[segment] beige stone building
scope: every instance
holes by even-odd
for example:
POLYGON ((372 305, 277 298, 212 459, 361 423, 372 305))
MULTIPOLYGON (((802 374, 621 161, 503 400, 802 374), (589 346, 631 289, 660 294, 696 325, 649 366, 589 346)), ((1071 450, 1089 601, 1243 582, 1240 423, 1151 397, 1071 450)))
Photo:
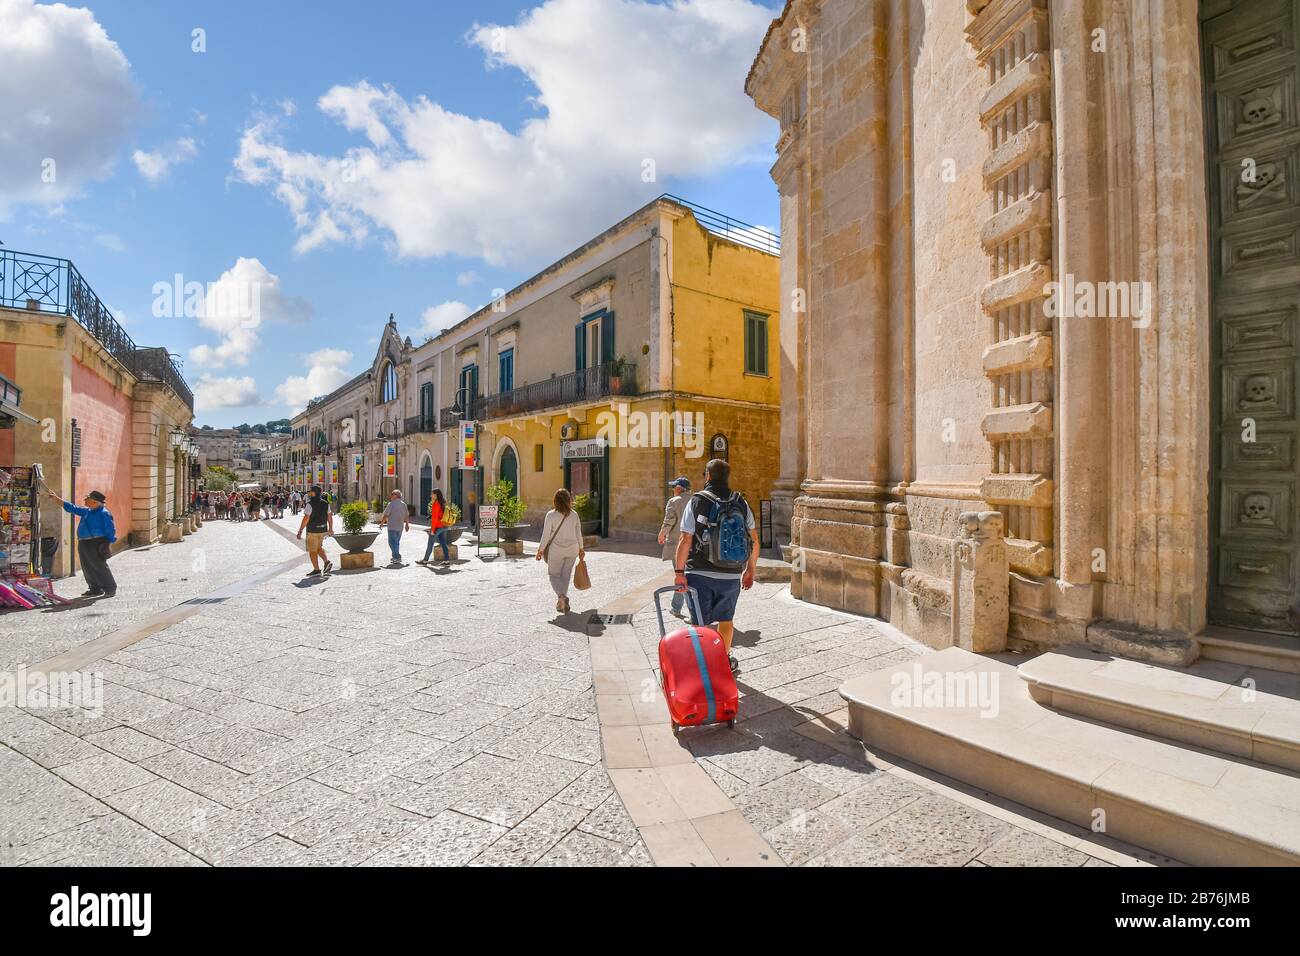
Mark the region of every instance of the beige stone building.
POLYGON ((803 563, 794 590, 814 602, 887 618, 931 646, 1096 641, 1167 660, 1191 661, 1207 625, 1226 624, 1295 636, 1300 625, 1296 439, 1297 285, 1300 279, 1300 124, 1296 112, 1300 12, 1293 0, 1205 1, 1149 5, 1114 2, 794 0, 774 22, 746 84, 749 94, 782 124, 773 176, 781 192, 783 247, 781 514, 803 563), (970 575, 961 556, 989 545, 989 575, 969 616, 952 614, 970 575))
POLYGON ((664 197, 649 203, 463 320, 417 346, 399 333, 395 318, 385 325, 370 367, 293 418, 292 431, 305 441, 307 464, 338 463, 342 498, 375 500, 398 487, 418 515, 425 515, 435 487, 470 520, 492 483, 505 478, 528 507, 523 522, 538 528, 559 486, 588 497, 583 527, 592 535, 650 538, 658 531, 670 480, 683 472, 697 479, 711 453, 731 458, 738 487, 758 510, 776 479, 779 377, 777 365, 778 265, 776 236, 680 200, 664 197), (463 466, 459 424, 470 421, 477 445, 473 467, 463 466), (395 475, 386 475, 385 448, 395 450, 395 475), (356 455, 363 457, 360 473, 351 469, 356 455))
POLYGON ((782 448, 777 510, 793 561, 792 592, 816 603, 884 618, 939 652, 843 684, 851 732, 874 746, 1074 822, 1187 862, 1300 863, 1300 725, 1293 719, 1300 658, 1300 493, 1297 454, 1300 365, 1300 0, 791 0, 770 28, 745 85, 758 107, 781 121, 774 176, 782 205, 782 448))

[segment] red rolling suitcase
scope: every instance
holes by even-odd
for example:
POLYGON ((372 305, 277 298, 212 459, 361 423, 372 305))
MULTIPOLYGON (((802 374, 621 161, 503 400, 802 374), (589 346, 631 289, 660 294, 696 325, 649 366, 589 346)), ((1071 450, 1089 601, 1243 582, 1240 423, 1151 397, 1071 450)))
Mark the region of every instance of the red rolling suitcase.
MULTIPOLYGON (((660 600, 660 594, 676 591, 675 586, 666 586, 655 591, 654 597, 660 632, 659 657, 664 691, 675 735, 681 727, 723 723, 734 727, 738 709, 738 692, 721 637, 713 628, 688 623, 670 633, 666 633, 660 600)), ((693 621, 701 619, 696 591, 689 589, 687 594, 693 613, 693 621)))

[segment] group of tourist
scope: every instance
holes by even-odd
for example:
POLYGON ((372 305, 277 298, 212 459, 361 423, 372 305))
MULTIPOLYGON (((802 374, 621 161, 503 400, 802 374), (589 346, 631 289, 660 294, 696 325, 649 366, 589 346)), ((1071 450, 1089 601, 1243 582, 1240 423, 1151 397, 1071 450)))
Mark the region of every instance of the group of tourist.
POLYGON ((275 489, 268 491, 258 489, 246 491, 213 491, 196 493, 195 510, 202 510, 205 520, 252 521, 284 517, 285 511, 291 509, 295 516, 301 509, 304 500, 300 492, 275 489))
MULTIPOLYGON (((712 459, 705 469, 706 488, 692 495, 689 477, 674 478, 658 538, 664 559, 672 560, 677 591, 671 611, 684 617, 683 599, 689 588, 695 595, 692 617, 699 615, 698 625, 716 623, 734 672, 738 666, 730 653, 738 594, 753 585, 759 545, 753 514, 745 499, 729 487, 730 465, 723 459, 712 459)), ((324 540, 334 534, 334 506, 329 495, 315 485, 303 496, 297 491, 201 492, 195 502, 208 518, 238 521, 283 518, 285 509, 304 510, 297 537, 307 534, 306 549, 313 568, 308 577, 329 575, 334 566, 324 550, 324 540)), ((581 524, 568 489, 560 488, 553 497, 553 507, 545 517, 536 560, 545 562, 559 613, 570 611, 568 592, 576 570, 585 576, 585 550, 581 524)), ((85 597, 113 597, 117 585, 107 565, 116 536, 104 494, 92 490, 81 508, 50 494, 68 512, 79 517, 78 546, 88 586, 85 597)), ((446 502, 441 489, 434 489, 430 503, 430 521, 425 555, 415 563, 429 566, 436 547, 442 549, 442 568, 451 563, 446 502)), ((392 567, 403 567, 400 550, 402 533, 410 530, 410 510, 399 490, 393 489, 378 523, 387 527, 392 567)))

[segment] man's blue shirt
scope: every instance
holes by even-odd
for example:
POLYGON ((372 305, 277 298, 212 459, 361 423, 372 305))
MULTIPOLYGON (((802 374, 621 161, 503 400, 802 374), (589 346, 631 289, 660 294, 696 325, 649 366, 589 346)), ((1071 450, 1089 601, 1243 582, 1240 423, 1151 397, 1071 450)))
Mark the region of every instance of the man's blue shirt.
POLYGON ((107 508, 103 506, 93 509, 76 505, 65 501, 62 506, 65 511, 80 517, 77 532, 78 539, 103 537, 107 538, 110 544, 116 541, 116 536, 114 520, 107 508))

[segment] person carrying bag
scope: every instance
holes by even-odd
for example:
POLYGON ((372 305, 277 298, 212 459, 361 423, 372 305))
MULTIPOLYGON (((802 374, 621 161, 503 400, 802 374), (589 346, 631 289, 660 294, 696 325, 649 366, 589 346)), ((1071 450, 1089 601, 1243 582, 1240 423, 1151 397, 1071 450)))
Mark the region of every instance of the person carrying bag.
POLYGON ((570 493, 561 487, 554 496, 554 508, 546 514, 542 532, 543 545, 537 553, 536 560, 546 561, 552 587, 557 597, 556 612, 569 613, 570 607, 567 592, 572 575, 574 586, 581 590, 591 586, 586 570, 580 519, 573 510, 570 493))

